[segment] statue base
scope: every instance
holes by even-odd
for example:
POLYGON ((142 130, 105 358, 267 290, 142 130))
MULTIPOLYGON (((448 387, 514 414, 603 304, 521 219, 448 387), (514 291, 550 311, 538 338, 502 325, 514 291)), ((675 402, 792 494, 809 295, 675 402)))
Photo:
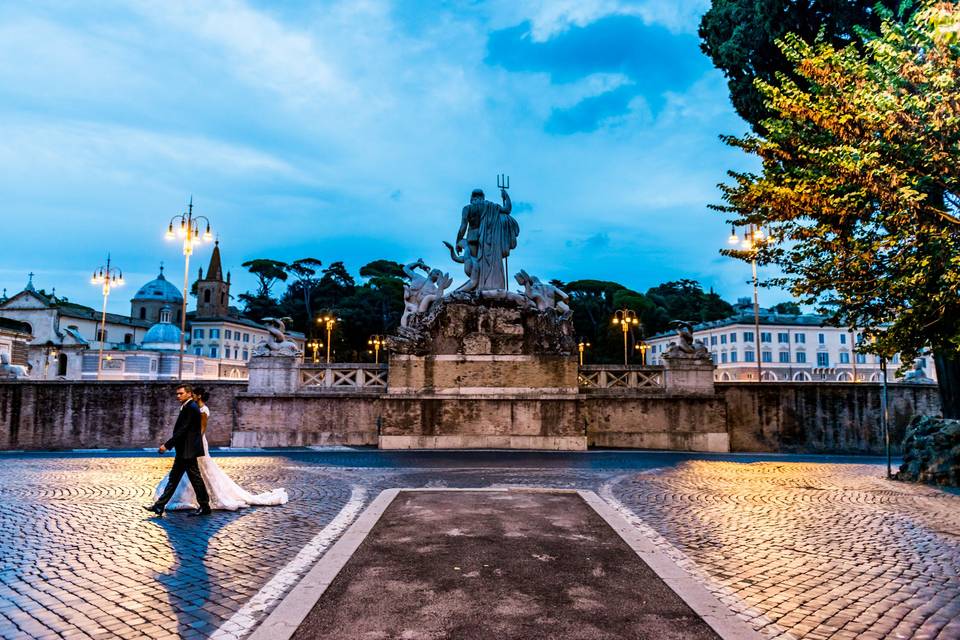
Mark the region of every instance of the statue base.
POLYGON ((298 356, 274 355, 272 356, 252 356, 248 364, 248 392, 260 394, 282 394, 293 393, 298 390, 300 379, 299 360, 298 356))

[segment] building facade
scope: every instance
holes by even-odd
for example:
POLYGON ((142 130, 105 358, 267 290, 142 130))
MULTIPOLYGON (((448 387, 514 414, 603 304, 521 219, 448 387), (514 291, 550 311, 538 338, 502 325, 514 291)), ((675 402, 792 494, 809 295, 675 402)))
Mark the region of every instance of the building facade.
MULTIPOLYGON (((854 346, 864 339, 863 333, 824 325, 824 316, 811 314, 789 315, 760 310, 758 336, 750 303, 742 301, 737 305, 738 313, 730 318, 694 325, 694 339, 702 341, 709 351, 716 366, 715 377, 717 381, 781 381, 879 382, 883 376, 881 362, 878 356, 857 353, 854 346)), ((648 339, 650 364, 662 364, 662 355, 677 338, 674 333, 662 333, 648 339)), ((898 354, 888 363, 886 377, 891 382, 899 380, 896 372, 902 364, 898 354)), ((935 381, 936 373, 930 356, 919 360, 926 376, 935 381)))

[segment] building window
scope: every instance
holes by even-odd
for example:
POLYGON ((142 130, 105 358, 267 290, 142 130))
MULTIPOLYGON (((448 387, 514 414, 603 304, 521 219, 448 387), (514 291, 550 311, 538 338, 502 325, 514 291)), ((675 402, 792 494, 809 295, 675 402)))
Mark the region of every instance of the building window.
POLYGON ((711 335, 710 338, 710 345, 712 346, 716 346, 717 344, 717 336, 715 335, 711 335))
POLYGON ((209 289, 205 289, 203 297, 204 299, 204 303, 209 303, 211 299, 211 293, 209 289))
POLYGON ((900 355, 898 354, 894 354, 891 360, 892 364, 899 364, 900 362, 900 355))
POLYGON ((249 353, 247 349, 243 350, 242 355, 243 360, 248 360, 249 358, 249 353))
POLYGON ((762 362, 772 362, 772 352, 770 351, 762 351, 761 354, 761 358, 762 362))
POLYGON ((778 333, 778 343, 785 344, 785 343, 789 343, 789 333, 784 333, 780 332, 782 333, 778 333))
POLYGON ((57 363, 57 376, 67 376, 68 357, 66 354, 61 352, 58 356, 57 363))
POLYGON ((727 363, 728 359, 728 354, 726 353, 721 353, 721 363, 727 363))
POLYGON ((194 354, 198 356, 201 356, 202 354, 202 347, 198 346, 197 345, 194 349, 194 354))
POLYGON ((107 340, 108 333, 100 329, 97 329, 96 336, 96 341, 101 342, 106 342, 107 340))
POLYGON ((866 355, 864 354, 859 353, 855 355, 856 363, 858 364, 866 364, 866 355))
POLYGON ((146 315, 147 311, 145 307, 141 307, 139 311, 139 317, 141 320, 146 319, 146 315))
POLYGON ((817 367, 829 367, 829 354, 826 352, 817 353, 817 367))
POLYGON ((806 363, 806 356, 805 352, 797 352, 796 355, 796 362, 800 364, 806 363))
POLYGON ((232 331, 228 329, 226 330, 225 331, 225 339, 228 340, 232 339, 232 331))
POLYGON ((128 333, 124 335, 124 344, 133 344, 133 334, 128 333))
POLYGON ((839 355, 839 362, 842 364, 849 364, 850 360, 849 353, 845 352, 841 352, 839 355))
POLYGON ((818 333, 818 343, 822 345, 825 344, 825 334, 823 333, 818 333))
POLYGON ((181 309, 177 311, 177 323, 181 323, 182 321, 182 309, 181 309))
POLYGON ((738 354, 735 350, 730 353, 730 362, 735 364, 738 360, 738 354))
POLYGON ((779 362, 782 363, 789 363, 790 361, 790 355, 788 351, 783 351, 779 352, 779 362))
POLYGON ((196 339, 203 339, 204 337, 204 329, 200 328, 195 328, 193 331, 193 338, 196 339))
POLYGON ((737 338, 736 333, 730 333, 730 341, 731 343, 735 343, 737 340, 737 338))
POLYGON ((840 343, 841 345, 845 345, 847 342, 847 337, 845 333, 841 333, 839 337, 840 343))
POLYGON ((210 347, 210 357, 214 358, 218 358, 219 350, 218 351, 218 346, 214 345, 213 345, 211 346, 210 347))
POLYGON ((751 330, 750 332, 743 332, 743 338, 744 342, 753 342, 754 340, 754 334, 751 330))
POLYGON ((746 350, 745 353, 745 357, 744 361, 747 362, 754 362, 755 360, 755 354, 753 350, 746 350))
POLYGON ((805 344, 805 334, 801 333, 795 333, 794 335, 794 339, 795 343, 800 344, 805 344))
POLYGON ((765 342, 768 343, 772 342, 772 334, 769 332, 761 332, 761 342, 765 342))
POLYGON ((720 343, 723 344, 727 344, 727 336, 728 335, 724 334, 720 336, 720 343))
POLYGON ((244 333, 243 336, 243 342, 248 343, 250 340, 250 334, 246 333, 244 333))
POLYGON ((219 339, 220 335, 220 330, 217 328, 211 328, 210 331, 210 338, 213 339, 219 339))
POLYGON ((715 352, 711 352, 711 359, 714 365, 718 364, 717 363, 717 353, 715 352))

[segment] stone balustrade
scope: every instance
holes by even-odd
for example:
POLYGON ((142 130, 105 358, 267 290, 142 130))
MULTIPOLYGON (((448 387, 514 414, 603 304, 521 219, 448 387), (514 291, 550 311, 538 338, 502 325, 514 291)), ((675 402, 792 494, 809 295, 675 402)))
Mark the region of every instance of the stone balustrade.
POLYGON ((307 364, 299 366, 300 377, 299 384, 301 392, 352 392, 363 391, 384 392, 387 386, 387 376, 388 368, 386 364, 366 364, 356 363, 334 364, 307 364))
POLYGON ((580 392, 586 393, 597 392, 629 392, 640 391, 661 392, 665 390, 664 368, 660 366, 614 365, 584 365, 579 368, 578 382, 580 392))

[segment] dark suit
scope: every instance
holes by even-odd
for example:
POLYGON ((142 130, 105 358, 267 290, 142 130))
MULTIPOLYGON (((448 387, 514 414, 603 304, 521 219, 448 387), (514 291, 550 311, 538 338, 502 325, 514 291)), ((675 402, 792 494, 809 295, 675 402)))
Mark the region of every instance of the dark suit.
POLYGON ((200 473, 197 458, 204 455, 201 416, 200 410, 195 401, 189 401, 182 406, 171 438, 163 445, 168 449, 175 449, 175 457, 167 485, 156 504, 162 507, 171 499, 185 472, 195 492, 200 508, 209 509, 209 497, 200 473))

